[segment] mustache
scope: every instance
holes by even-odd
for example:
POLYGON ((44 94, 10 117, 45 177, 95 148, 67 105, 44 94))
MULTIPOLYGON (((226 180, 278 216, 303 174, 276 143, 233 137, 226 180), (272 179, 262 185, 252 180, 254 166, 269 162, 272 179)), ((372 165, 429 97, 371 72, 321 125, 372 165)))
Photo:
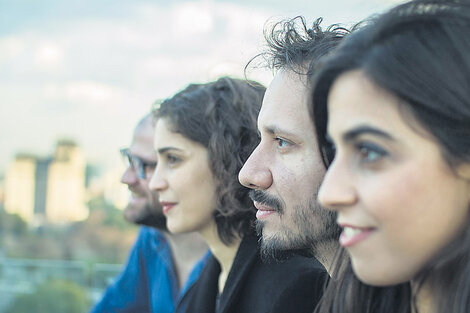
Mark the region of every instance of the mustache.
POLYGON ((281 200, 275 197, 270 195, 266 192, 262 190, 250 190, 249 193, 249 197, 250 197, 252 201, 268 206, 273 209, 280 214, 282 214, 283 210, 283 208, 281 200))
POLYGON ((140 195, 146 195, 140 188, 132 186, 128 186, 128 190, 133 193, 140 195))

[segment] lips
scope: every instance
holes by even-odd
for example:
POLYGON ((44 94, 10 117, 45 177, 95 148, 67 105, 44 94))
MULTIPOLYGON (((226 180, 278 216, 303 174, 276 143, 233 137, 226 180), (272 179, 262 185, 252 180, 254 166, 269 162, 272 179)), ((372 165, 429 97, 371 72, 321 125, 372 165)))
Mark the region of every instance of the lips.
POLYGON ((171 202, 160 201, 160 203, 162 207, 163 214, 167 214, 176 204, 177 203, 171 202))
POLYGON ((339 241, 340 245, 346 248, 354 245, 364 240, 370 236, 376 229, 369 227, 359 227, 350 225, 340 224, 343 230, 340 236, 339 241))
POLYGON ((254 205, 257 210, 256 217, 257 219, 261 219, 266 218, 270 215, 271 215, 278 212, 274 209, 270 207, 255 201, 254 200, 254 205))

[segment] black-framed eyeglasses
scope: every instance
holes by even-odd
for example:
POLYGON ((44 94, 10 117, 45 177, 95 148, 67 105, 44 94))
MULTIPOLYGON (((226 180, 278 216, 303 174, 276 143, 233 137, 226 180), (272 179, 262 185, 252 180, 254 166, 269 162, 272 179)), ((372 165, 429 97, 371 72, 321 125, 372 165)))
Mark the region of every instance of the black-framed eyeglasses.
POLYGON ((142 159, 130 153, 129 148, 122 148, 120 152, 126 164, 126 166, 130 167, 134 170, 137 175, 139 179, 144 179, 149 178, 155 169, 157 162, 150 162, 142 159))

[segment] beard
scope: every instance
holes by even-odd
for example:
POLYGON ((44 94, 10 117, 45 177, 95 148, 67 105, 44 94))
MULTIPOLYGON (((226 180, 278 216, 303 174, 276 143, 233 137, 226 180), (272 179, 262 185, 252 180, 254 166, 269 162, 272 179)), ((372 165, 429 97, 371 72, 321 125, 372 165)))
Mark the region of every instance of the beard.
POLYGON ((155 208, 153 207, 148 203, 147 203, 144 209, 144 212, 135 219, 134 223, 141 225, 148 226, 158 229, 158 230, 167 231, 166 221, 166 217, 162 214, 159 214, 155 212, 155 208))
POLYGON ((275 234, 268 236, 263 234, 263 230, 266 225, 265 221, 256 220, 256 230, 260 238, 260 251, 262 260, 266 262, 275 261, 281 261, 287 259, 293 254, 298 254, 310 257, 313 257, 317 246, 322 245, 338 238, 340 233, 340 229, 336 222, 336 214, 321 207, 316 200, 318 196, 314 193, 305 205, 296 205, 291 213, 291 224, 282 223, 282 218, 285 214, 286 209, 281 200, 268 194, 265 191, 255 190, 250 191, 250 198, 254 201, 268 206, 274 210, 280 215, 281 223, 275 234))
POLYGON ((131 220, 126 217, 129 222, 134 223, 140 225, 149 226, 163 231, 167 231, 166 218, 163 213, 161 205, 159 204, 158 197, 155 193, 149 191, 146 193, 147 199, 143 208, 139 209, 135 208, 130 205, 125 210, 138 210, 141 212, 131 220))

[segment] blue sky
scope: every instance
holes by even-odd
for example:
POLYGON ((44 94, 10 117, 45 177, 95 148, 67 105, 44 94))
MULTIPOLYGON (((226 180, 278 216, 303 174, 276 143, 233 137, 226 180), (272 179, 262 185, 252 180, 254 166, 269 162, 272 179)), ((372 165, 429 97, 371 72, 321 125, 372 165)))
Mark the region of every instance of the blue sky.
MULTIPOLYGON (((332 23, 349 24, 386 9, 401 0, 271 1, 213 1, 206 0, 198 1, 88 0, 61 1, 57 0, 0 0, 0 172, 0 176, 17 152, 29 152, 43 156, 52 153, 56 140, 64 137, 76 140, 83 148, 89 161, 112 168, 118 160, 118 149, 129 144, 133 127, 139 118, 148 111, 155 100, 170 96, 190 82, 205 82, 226 74, 241 77, 245 63, 263 48, 262 30, 266 22, 302 15, 310 21, 322 16, 326 25, 332 23)), ((268 85, 272 73, 257 71, 249 75, 268 85)))

